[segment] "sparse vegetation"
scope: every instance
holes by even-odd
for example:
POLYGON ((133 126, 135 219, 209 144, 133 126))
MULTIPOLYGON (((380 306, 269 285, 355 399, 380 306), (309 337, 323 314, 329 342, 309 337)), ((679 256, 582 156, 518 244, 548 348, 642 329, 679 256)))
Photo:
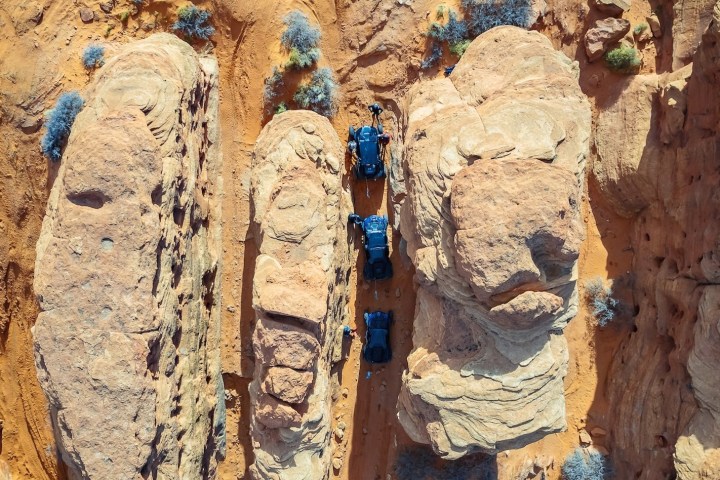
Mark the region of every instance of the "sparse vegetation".
POLYGON ((308 83, 301 84, 294 96, 294 101, 302 108, 312 110, 327 117, 332 117, 336 112, 336 100, 337 84, 333 76, 332 71, 328 68, 321 68, 314 72, 311 79, 308 83))
POLYGON ((280 95, 282 87, 284 86, 283 72, 276 66, 272 69, 272 73, 269 77, 265 79, 263 93, 264 99, 266 103, 271 103, 280 95))
MULTIPOLYGON (((448 19, 444 25, 438 22, 433 22, 428 28, 426 35, 432 40, 429 53, 420 67, 427 68, 436 65, 442 56, 442 43, 447 42, 450 52, 457 57, 462 57, 472 40, 477 36, 494 27, 502 25, 512 25, 528 29, 531 23, 531 10, 530 0, 462 0, 461 5, 464 16, 462 20, 458 18, 458 13, 450 9, 446 10, 448 19)), ((438 20, 445 18, 445 5, 439 5, 435 14, 438 20)))
POLYGON ((639 53, 635 48, 623 45, 610 51, 605 54, 605 60, 607 65, 611 70, 623 73, 632 73, 637 70, 641 63, 639 53))
POLYGON ((436 65, 442 56, 442 43, 446 42, 449 46, 449 51, 460 58, 469 45, 468 32, 465 22, 458 19, 458 13, 452 10, 448 10, 448 20, 444 25, 434 21, 428 28, 426 34, 432 41, 429 54, 422 63, 422 68, 428 68, 436 65))
POLYGON ((436 19, 439 20, 444 18, 446 7, 444 4, 441 4, 437 6, 436 13, 436 19))
POLYGON ((586 282, 585 287, 586 296, 589 304, 593 309, 592 314, 595 320, 600 327, 604 327, 614 320, 620 305, 618 300, 612 297, 613 292, 611 287, 605 285, 603 281, 599 276, 586 282))
POLYGON ((280 102, 276 108, 274 113, 277 115, 286 112, 288 109, 287 104, 284 102, 280 102))
POLYGON ((578 446, 567 458, 561 469, 563 480, 604 480, 609 473, 609 469, 605 459, 600 453, 595 450, 587 451, 578 446))
POLYGON ((290 57, 287 64, 287 68, 301 69, 308 68, 317 62, 320 57, 320 51, 318 46, 321 35, 320 31, 317 27, 310 25, 307 16, 298 10, 290 12, 285 18, 284 21, 286 28, 281 38, 281 43, 290 53, 290 57))
POLYGON ((104 63, 104 52, 105 50, 103 46, 95 44, 92 44, 87 46, 83 52, 82 59, 83 64, 86 69, 91 69, 102 66, 104 63))
POLYGON ((470 34, 473 38, 496 26, 505 25, 511 25, 523 28, 528 28, 531 23, 531 4, 530 0, 462 0, 461 4, 468 30, 470 34))
MULTIPOLYGON (((276 100, 282 95, 282 90, 285 85, 283 74, 283 72, 279 67, 274 66, 271 75, 265 79, 263 92, 263 96, 266 112, 267 113, 271 113, 275 107, 275 113, 280 106, 279 104, 276 108, 275 104, 276 100)), ((283 101, 280 105, 284 105, 283 101)))
POLYGON ((472 42, 469 40, 464 40, 451 45, 449 47, 450 52, 458 57, 462 57, 467 49, 472 42))
POLYGON ((400 451, 395 467, 396 480, 488 480, 497 479, 497 466, 493 456, 473 455, 467 456, 457 460, 449 461, 441 461, 428 447, 411 447, 400 451))
POLYGON ((188 39, 196 39, 207 40, 215 31, 213 27, 208 23, 212 13, 199 8, 194 5, 189 6, 183 7, 178 10, 178 20, 171 26, 172 30, 180 32, 188 39))
POLYGON ((421 64, 421 68, 426 69, 435 66, 439 62, 442 57, 443 51, 441 45, 434 41, 431 45, 431 49, 429 54, 426 57, 421 64))
POLYGON ((61 151, 67 140, 76 117, 83 107, 84 102, 80 95, 76 92, 67 92, 60 96, 54 108, 47 114, 46 127, 46 132, 41 141, 41 148, 44 155, 54 161, 58 161, 61 157, 61 151))
POLYGON ((289 58, 286 67, 292 69, 296 69, 298 70, 310 67, 318 61, 320 56, 320 50, 316 48, 311 49, 306 53, 301 52, 296 48, 291 49, 289 58))
POLYGON ((637 25, 636 25, 633 30, 634 35, 639 35, 646 31, 648 28, 648 24, 646 23, 641 23, 637 25))
POLYGON ((436 22, 432 23, 428 29, 427 36, 441 42, 445 41, 451 45, 461 42, 467 39, 468 33, 467 27, 464 21, 459 20, 457 12, 450 10, 448 14, 448 20, 446 24, 442 25, 436 22))
POLYGON ((126 24, 128 20, 130 15, 130 11, 129 10, 125 10, 125 11, 119 13, 118 16, 119 19, 121 23, 126 24))

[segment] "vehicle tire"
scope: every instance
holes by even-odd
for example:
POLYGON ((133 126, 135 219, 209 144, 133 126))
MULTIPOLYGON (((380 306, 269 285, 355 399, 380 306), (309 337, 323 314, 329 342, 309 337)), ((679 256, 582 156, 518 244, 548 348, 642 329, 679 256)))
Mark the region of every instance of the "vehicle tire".
POLYGON ((353 139, 354 141, 355 137, 355 130, 353 126, 350 126, 349 129, 349 138, 353 139))
POLYGON ((383 125, 380 123, 378 123, 378 125, 377 129, 379 134, 383 134, 384 132, 383 125))

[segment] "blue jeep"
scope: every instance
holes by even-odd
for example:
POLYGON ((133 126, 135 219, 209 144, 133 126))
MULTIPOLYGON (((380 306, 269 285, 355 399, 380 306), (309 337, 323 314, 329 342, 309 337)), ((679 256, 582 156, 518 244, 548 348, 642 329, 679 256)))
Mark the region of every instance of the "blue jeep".
POLYGON ((391 360, 392 354, 389 337, 390 326, 393 321, 393 311, 388 312, 377 311, 373 312, 364 312, 364 319, 366 326, 366 340, 362 352, 364 359, 370 363, 385 363, 391 360))
POLYGON ((387 233, 388 221, 387 217, 375 215, 368 216, 363 220, 358 214, 351 214, 348 219, 351 222, 362 227, 364 235, 364 247, 366 254, 366 261, 363 271, 363 275, 366 280, 381 280, 391 278, 393 274, 392 265, 389 256, 389 250, 387 233))
POLYGON ((348 149, 354 161, 353 171, 357 179, 379 179, 386 177, 386 171, 383 159, 385 146, 389 143, 390 136, 384 133, 382 125, 379 120, 379 116, 383 109, 377 104, 373 104, 368 107, 372 113, 373 120, 371 125, 366 125, 359 128, 349 127, 348 149))

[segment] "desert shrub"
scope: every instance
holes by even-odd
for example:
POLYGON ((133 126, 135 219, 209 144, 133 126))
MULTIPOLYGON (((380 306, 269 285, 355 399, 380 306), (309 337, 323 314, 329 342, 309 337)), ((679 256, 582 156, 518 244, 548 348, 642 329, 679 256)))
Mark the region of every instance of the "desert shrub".
POLYGON ((464 40, 451 45, 450 46, 450 52, 459 57, 462 57, 467 49, 472 42, 469 40, 464 40))
POLYGON ((128 20, 130 16, 130 12, 129 10, 125 10, 125 11, 119 13, 118 16, 119 19, 121 23, 125 24, 128 20))
POLYGON ((460 459, 449 461, 440 460, 428 447, 410 447, 400 451, 394 468, 397 480, 489 480, 498 478, 496 462, 494 456, 486 456, 479 454, 466 456, 460 459))
POLYGON ((61 95, 58 99, 54 109, 47 113, 46 128, 46 132, 41 141, 41 147, 43 154, 54 161, 58 161, 61 157, 61 151, 67 140, 76 117, 84 105, 84 101, 77 92, 68 92, 61 95))
POLYGON ((271 75, 265 79, 263 93, 264 99, 266 103, 271 103, 280 95, 282 87, 284 86, 283 72, 276 66, 274 66, 271 75))
POLYGON ((618 300, 612 297, 612 288, 605 285, 601 278, 597 277, 586 282, 585 287, 586 296, 590 306, 592 307, 592 314, 595 320, 600 327, 605 327, 614 319, 618 312, 620 304, 618 300))
POLYGON ((445 14, 446 8, 447 7, 443 4, 441 4, 437 6, 436 11, 436 19, 443 19, 445 14))
POLYGON ((511 25, 524 28, 529 28, 531 21, 531 4, 530 0, 462 0, 461 4, 468 30, 473 38, 496 26, 505 25, 511 25))
POLYGON ((273 112, 277 115, 286 112, 288 109, 287 104, 284 102, 280 102, 275 109, 275 112, 273 112))
POLYGON ((82 59, 83 64, 86 69, 90 69, 98 67, 103 65, 104 61, 104 52, 105 50, 103 46, 95 44, 92 44, 87 46, 83 52, 82 59))
POLYGON ((612 70, 623 73, 631 73, 639 67, 641 62, 638 51, 632 47, 624 45, 609 51, 605 54, 605 60, 608 67, 612 70))
POLYGON ((297 70, 307 68, 311 66, 317 62, 320 56, 320 50, 317 48, 312 48, 306 52, 302 52, 296 48, 291 48, 290 55, 285 67, 297 70))
POLYGON ((604 480, 610 472, 605 459, 600 453, 594 450, 588 451, 578 447, 567 458, 561 468, 562 476, 563 480, 604 480))
POLYGON ((441 44, 437 42, 433 42, 431 45, 430 52, 422 62, 421 64, 421 68, 426 69, 435 66, 439 62, 442 57, 443 52, 441 44))
POLYGON ((442 58, 442 43, 447 42, 450 52, 459 57, 463 55, 470 43, 468 28, 465 21, 459 19, 456 11, 448 10, 448 20, 444 25, 434 21, 427 29, 426 36, 433 40, 430 52, 422 64, 422 68, 428 68, 433 66, 442 58))
POLYGON ((634 27, 633 31, 635 35, 639 35, 646 31, 648 27, 648 23, 640 23, 634 27))
POLYGON ((298 10, 294 10, 287 15, 284 20, 287 29, 282 33, 281 41, 282 45, 290 52, 290 58, 287 65, 290 68, 300 69, 309 67, 316 63, 320 56, 320 51, 318 46, 321 35, 320 30, 309 23, 307 16, 298 10))
POLYGON ((326 67, 316 70, 313 74, 310 82, 301 84, 293 97, 295 102, 302 108, 312 110, 327 117, 332 117, 336 111, 335 101, 336 101, 337 84, 330 69, 326 67))
POLYGON ((172 30, 180 32, 186 37, 190 39, 198 39, 207 40, 215 31, 213 27, 207 24, 211 15, 207 10, 200 9, 194 5, 183 7, 178 10, 178 20, 171 26, 172 30))

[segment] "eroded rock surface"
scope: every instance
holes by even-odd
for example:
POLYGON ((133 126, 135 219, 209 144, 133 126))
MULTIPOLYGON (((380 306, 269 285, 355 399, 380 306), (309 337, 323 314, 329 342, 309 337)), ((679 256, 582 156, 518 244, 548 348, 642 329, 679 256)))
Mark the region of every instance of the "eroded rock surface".
POLYGON ((126 46, 101 69, 84 95, 87 104, 76 120, 50 198, 37 249, 35 288, 41 310, 34 328, 37 375, 49 400, 56 437, 71 478, 201 478, 213 476, 218 458, 224 453, 224 403, 219 351, 219 223, 218 203, 220 163, 217 126, 217 67, 214 60, 198 57, 191 47, 173 35, 161 34, 126 46))
POLYGON ((419 83, 408 94, 406 107, 408 123, 403 163, 407 196, 401 210, 401 231, 416 269, 418 290, 412 346, 398 404, 400 422, 413 440, 430 445, 442 457, 455 458, 476 451, 493 452, 525 445, 565 427, 563 384, 568 356, 562 329, 577 311, 576 266, 583 230, 578 210, 590 129, 590 107, 578 86, 576 66, 539 34, 512 27, 499 27, 486 32, 472 43, 450 77, 419 83))
POLYGON ((720 471, 720 383, 717 372, 720 362, 718 314, 720 307, 720 253, 717 246, 720 233, 720 198, 717 194, 720 126, 720 102, 713 87, 720 79, 720 3, 690 66, 672 74, 634 79, 605 119, 600 115, 598 126, 614 123, 617 136, 596 135, 600 160, 594 169, 603 193, 620 213, 634 218, 632 236, 634 282, 632 292, 632 323, 610 366, 607 389, 611 419, 612 457, 618 469, 642 480, 673 477, 688 480, 717 478, 720 471), (635 113, 635 117, 625 117, 622 111, 635 113), (610 155, 613 148, 626 154, 610 155), (621 132, 632 132, 639 126, 640 130, 630 136, 621 132))
POLYGON ((330 366, 337 348, 341 347, 341 325, 347 309, 347 282, 350 270, 350 255, 346 232, 346 221, 350 209, 349 194, 342 187, 343 148, 328 119, 307 111, 291 111, 276 116, 263 130, 256 143, 251 174, 251 192, 254 209, 253 227, 259 254, 256 260, 253 284, 253 303, 257 318, 253 339, 255 358, 255 374, 250 389, 253 405, 251 427, 255 456, 251 471, 255 479, 322 479, 328 477, 331 463, 331 390, 330 366))

